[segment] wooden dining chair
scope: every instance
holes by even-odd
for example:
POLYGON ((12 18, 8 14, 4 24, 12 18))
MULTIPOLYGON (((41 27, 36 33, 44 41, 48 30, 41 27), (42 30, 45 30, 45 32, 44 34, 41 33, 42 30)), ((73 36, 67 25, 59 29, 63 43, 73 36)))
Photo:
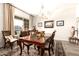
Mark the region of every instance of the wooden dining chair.
POLYGON ((17 41, 19 39, 14 38, 11 34, 11 31, 2 31, 2 33, 4 41, 4 48, 7 47, 7 43, 11 48, 12 51, 13 48, 13 43, 17 41))
MULTIPOLYGON (((28 31, 23 31, 20 33, 20 37, 22 37, 26 39, 30 40, 30 32, 28 31)), ((26 47, 27 45, 27 52, 29 55, 29 51, 30 47, 32 44, 25 42, 23 42, 23 50, 25 45, 26 47)))
POLYGON ((55 35, 56 33, 56 29, 52 34, 50 42, 52 51, 53 55, 54 53, 54 43, 55 45, 54 40, 55 35))
MULTIPOLYGON (((54 42, 55 32, 57 31, 54 31, 50 37, 46 39, 44 48, 42 54, 43 52, 42 56, 46 50, 47 51, 48 51, 50 57, 51 55, 50 51, 52 51, 53 55, 54 53, 54 42)), ((38 47, 38 52, 41 48, 42 47, 38 47)))
POLYGON ((47 50, 48 50, 49 56, 51 55, 50 51, 52 50, 53 55, 54 53, 54 42, 55 32, 57 31, 54 31, 50 37, 46 40, 45 44, 44 51, 47 50))
POLYGON ((4 40, 4 48, 7 47, 7 44, 11 45, 10 44, 9 40, 8 40, 4 37, 7 36, 11 35, 11 31, 2 31, 2 35, 4 40))

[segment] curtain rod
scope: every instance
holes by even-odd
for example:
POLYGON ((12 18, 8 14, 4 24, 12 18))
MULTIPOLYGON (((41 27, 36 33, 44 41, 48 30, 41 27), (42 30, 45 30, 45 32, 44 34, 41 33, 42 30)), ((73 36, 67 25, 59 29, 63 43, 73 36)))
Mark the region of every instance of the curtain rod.
POLYGON ((30 14, 25 11, 24 11, 21 9, 15 6, 10 3, 6 3, 9 4, 15 8, 31 16, 34 16, 30 14))

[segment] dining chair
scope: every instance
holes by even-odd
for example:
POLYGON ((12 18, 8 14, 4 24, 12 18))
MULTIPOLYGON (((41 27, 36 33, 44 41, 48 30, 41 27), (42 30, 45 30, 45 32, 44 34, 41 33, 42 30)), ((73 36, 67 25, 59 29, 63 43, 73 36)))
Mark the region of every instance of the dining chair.
MULTIPOLYGON (((20 36, 21 37, 26 38, 24 39, 30 40, 30 32, 28 31, 21 31, 20 36)), ((23 42, 23 50, 25 45, 26 47, 27 45, 27 52, 29 56, 29 51, 30 47, 32 44, 25 42, 23 42)))
POLYGON ((54 38, 56 33, 56 29, 52 34, 50 42, 52 51, 53 55, 54 53, 54 43, 55 45, 54 38))
MULTIPOLYGON (((54 53, 54 42, 55 32, 57 31, 54 31, 50 37, 46 39, 44 48, 43 49, 43 53, 42 51, 43 55, 45 51, 48 51, 50 57, 51 55, 50 51, 52 51, 53 55, 54 53)), ((41 48, 42 47, 38 47, 38 52, 41 48)))
POLYGON ((12 51, 13 48, 13 43, 17 41, 19 39, 14 38, 11 34, 11 31, 2 31, 2 33, 4 41, 4 48, 7 47, 7 43, 11 48, 12 51))
POLYGON ((4 37, 7 36, 11 35, 11 32, 9 31, 2 31, 2 35, 4 40, 4 48, 7 47, 7 44, 10 44, 9 40, 8 40, 4 37))

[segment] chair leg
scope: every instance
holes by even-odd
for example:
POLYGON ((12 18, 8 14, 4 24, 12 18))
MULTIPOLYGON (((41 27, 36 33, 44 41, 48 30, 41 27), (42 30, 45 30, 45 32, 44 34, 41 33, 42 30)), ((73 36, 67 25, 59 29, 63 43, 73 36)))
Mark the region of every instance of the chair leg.
POLYGON ((22 55, 22 46, 21 41, 18 41, 18 44, 20 48, 20 55, 22 55))
POLYGON ((50 48, 48 51, 49 55, 50 56, 51 56, 50 52, 50 48))
POLYGON ((52 52, 54 55, 54 49, 52 47, 52 52))
POLYGON ((51 48, 53 55, 54 53, 54 44, 56 43, 52 42, 52 44, 51 48))
POLYGON ((27 46, 27 52, 29 56, 29 46, 27 46))
POLYGON ((36 49, 36 46, 34 44, 34 49, 36 49))
POLYGON ((6 46, 6 43, 4 43, 4 50, 6 46))
POLYGON ((38 56, 40 53, 40 47, 37 46, 38 50, 38 56))
POLYGON ((4 40, 4 50, 6 46, 6 40, 4 40))
POLYGON ((24 42, 23 44, 23 50, 24 48, 24 42))
POLYGON ((11 51, 13 48, 13 43, 10 43, 11 51))
POLYGON ((44 54, 44 48, 41 48, 41 56, 45 55, 44 54))

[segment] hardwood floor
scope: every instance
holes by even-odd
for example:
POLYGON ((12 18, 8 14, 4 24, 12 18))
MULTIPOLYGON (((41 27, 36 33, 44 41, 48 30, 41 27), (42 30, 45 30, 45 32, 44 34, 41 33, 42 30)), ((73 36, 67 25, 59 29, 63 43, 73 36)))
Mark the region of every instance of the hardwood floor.
POLYGON ((72 43, 67 42, 69 41, 62 41, 62 44, 65 51, 66 56, 79 56, 79 45, 72 43))

